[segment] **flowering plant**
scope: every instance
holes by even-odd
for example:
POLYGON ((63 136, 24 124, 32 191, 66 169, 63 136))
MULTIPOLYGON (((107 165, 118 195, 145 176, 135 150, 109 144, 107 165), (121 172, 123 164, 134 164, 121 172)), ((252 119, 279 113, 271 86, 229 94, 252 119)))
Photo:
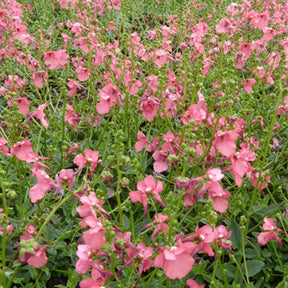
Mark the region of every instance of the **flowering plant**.
POLYGON ((0 204, 0 287, 59 287, 113 287, 284 287, 287 280, 287 189, 288 37, 288 1, 226 1, 102 0, 97 1, 75 0, 0 0, 0 204))

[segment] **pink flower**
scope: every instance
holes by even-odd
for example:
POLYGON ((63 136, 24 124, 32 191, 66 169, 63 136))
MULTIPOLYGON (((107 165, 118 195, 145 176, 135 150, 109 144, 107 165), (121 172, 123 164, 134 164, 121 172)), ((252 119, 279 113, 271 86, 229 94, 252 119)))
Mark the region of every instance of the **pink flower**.
POLYGON ((196 184, 194 180, 194 179, 185 178, 183 179, 176 179, 175 182, 177 190, 179 188, 185 189, 184 190, 184 197, 183 195, 184 204, 186 207, 194 205, 196 201, 196 197, 197 191, 196 184))
POLYGON ((75 175, 73 170, 71 169, 62 169, 59 174, 60 175, 56 175, 55 179, 57 184, 59 184, 59 186, 64 184, 68 185, 69 189, 73 190, 73 185, 75 181, 75 175))
POLYGON ((8 75, 8 79, 4 81, 5 86, 11 88, 11 91, 15 91, 17 89, 24 89, 25 86, 27 82, 27 80, 21 78, 16 75, 8 75))
POLYGON ((32 225, 27 226, 25 227, 25 231, 32 237, 37 234, 37 229, 32 225))
POLYGON ((6 215, 2 212, 4 211, 3 208, 0 208, 0 231, 0 235, 3 235, 3 227, 1 225, 3 223, 5 223, 6 231, 6 235, 8 235, 12 233, 14 229, 14 226, 11 224, 7 224, 9 223, 9 219, 7 219, 6 215))
POLYGON ((59 186, 55 184, 55 182, 50 178, 46 172, 42 170, 37 170, 39 171, 35 171, 32 176, 36 176, 38 180, 38 183, 34 185, 34 186, 30 188, 29 196, 32 203, 35 203, 39 200, 43 198, 44 198, 45 195, 50 189, 55 188, 58 190, 61 190, 59 186))
POLYGON ((30 102, 27 98, 23 97, 24 98, 19 98, 10 100, 9 99, 7 103, 9 107, 13 106, 11 104, 15 102, 16 103, 17 103, 19 110, 19 112, 23 114, 23 115, 27 115, 29 111, 29 108, 30 102))
POLYGON ((155 97, 150 97, 150 96, 141 101, 140 109, 143 111, 143 115, 146 119, 149 122, 153 120, 156 116, 158 112, 158 109, 160 105, 159 99, 155 97))
POLYGON ((177 240, 177 246, 172 247, 170 250, 165 247, 159 247, 163 251, 155 257, 154 261, 154 265, 157 267, 163 268, 165 273, 168 278, 173 279, 180 279, 186 276, 191 270, 195 262, 191 254, 197 245, 196 243, 190 242, 182 243, 180 239, 177 240))
POLYGON ((238 187, 242 185, 242 179, 245 174, 249 176, 253 169, 249 162, 253 162, 255 159, 255 153, 250 150, 249 148, 245 147, 244 143, 241 143, 241 150, 231 157, 231 164, 226 170, 226 171, 230 171, 233 175, 235 179, 235 183, 238 187))
POLYGON ((151 237, 151 241, 153 242, 156 235, 156 234, 164 232, 168 230, 169 228, 169 226, 163 222, 170 220, 169 219, 169 217, 164 215, 158 214, 159 215, 155 215, 155 220, 154 220, 148 224, 143 228, 142 228, 141 232, 142 232, 151 227, 155 226, 155 228, 153 232, 151 237))
MULTIPOLYGON (((76 37, 80 36, 84 27, 83 27, 81 23, 75 23, 73 24, 69 19, 66 24, 68 28, 70 28, 72 32, 73 32, 75 37, 76 37)), ((63 8, 61 4, 61 7, 63 10, 64 6, 63 8)), ((61 1, 59 2, 63 2, 65 1, 61 1)), ((67 9, 69 8, 67 5, 67 9)), ((75 0, 74 1, 75 3, 75 0)))
POLYGON ((155 93, 159 90, 158 89, 157 85, 159 84, 158 77, 159 76, 151 75, 146 78, 149 80, 148 87, 149 88, 155 93))
POLYGON ((73 97, 82 86, 74 80, 72 79, 68 79, 68 81, 67 85, 70 89, 69 93, 68 94, 69 97, 73 97))
POLYGON ((208 169, 206 174, 207 174, 209 180, 212 181, 219 181, 224 178, 224 173, 223 175, 221 169, 217 168, 211 168, 213 169, 208 169))
POLYGON ((227 209, 229 205, 227 198, 231 197, 231 195, 229 191, 223 189, 219 183, 220 182, 215 182, 211 181, 209 187, 206 186, 206 188, 209 192, 208 197, 210 200, 211 198, 213 202, 213 206, 212 206, 214 210, 220 213, 224 213, 227 209))
POLYGON ((149 142, 149 144, 146 149, 147 152, 157 151, 158 150, 159 140, 160 142, 159 137, 155 136, 157 137, 153 138, 152 142, 149 142))
POLYGON ((105 236, 106 228, 102 226, 100 222, 95 218, 93 216, 89 216, 86 222, 91 228, 83 233, 83 239, 85 244, 90 246, 93 250, 97 250, 101 249, 106 242, 105 236))
POLYGON ((5 137, 0 137, 0 150, 4 155, 8 157, 10 156, 9 149, 6 145, 8 142, 5 137))
POLYGON ((80 274, 85 274, 89 269, 93 267, 94 262, 91 258, 92 255, 95 254, 95 251, 93 251, 92 247, 88 245, 78 245, 76 254, 78 257, 79 258, 77 262, 76 263, 75 271, 80 274))
POLYGON ((288 97, 285 97, 284 99, 285 105, 280 104, 277 111, 277 115, 281 115, 280 114, 284 115, 285 119, 287 117, 286 115, 288 112, 288 97))
POLYGON ((105 209, 103 208, 102 207, 103 200, 100 200, 96 197, 95 192, 91 191, 90 190, 89 195, 80 195, 82 196, 76 195, 79 199, 80 201, 83 205, 78 207, 77 210, 78 214, 79 212, 80 217, 85 217, 92 216, 96 218, 98 216, 98 212, 99 212, 105 215, 110 219, 111 219, 111 217, 105 209))
POLYGON ((239 136, 239 135, 236 131, 232 130, 228 130, 230 131, 223 131, 225 132, 219 131, 217 132, 215 136, 215 140, 214 145, 219 152, 228 157, 232 156, 235 152, 236 148, 236 141, 239 136))
POLYGON ((27 121, 28 121, 33 117, 37 118, 41 123, 46 130, 48 129, 48 123, 46 119, 43 118, 47 115, 44 112, 44 110, 47 106, 47 104, 42 104, 40 105, 39 105, 37 110, 33 112, 28 116, 27 121))
POLYGON ((265 33, 264 34, 262 38, 262 40, 264 40, 266 42, 272 40, 276 35, 277 34, 275 30, 271 28, 267 27, 266 27, 263 29, 261 30, 265 33))
POLYGON ((254 25, 258 28, 262 30, 266 27, 268 26, 268 22, 270 19, 270 14, 268 10, 267 10, 260 14, 259 14, 255 12, 252 19, 251 18, 250 25, 254 25))
POLYGON ((253 173, 251 179, 251 183, 253 187, 256 187, 257 184, 257 188, 260 188, 262 190, 267 188, 269 182, 270 184, 271 179, 269 175, 265 175, 270 171, 268 169, 267 171, 263 171, 259 182, 258 179, 260 176, 260 172, 257 172, 259 171, 253 173))
POLYGON ((144 147, 145 145, 149 143, 149 141, 146 137, 144 133, 140 131, 138 131, 137 136, 137 140, 138 140, 135 144, 135 148, 136 152, 140 152, 144 147))
POLYGON ((155 172, 160 173, 167 170, 168 169, 170 165, 167 159, 168 157, 168 156, 164 151, 160 150, 161 151, 157 150, 153 153, 152 157, 153 157, 155 161, 153 165, 154 169, 155 172))
POLYGON ((169 63, 170 59, 168 52, 166 52, 166 51, 162 49, 159 49, 155 51, 154 58, 154 64, 155 62, 156 66, 161 67, 166 63, 169 63))
POLYGON ((99 92, 100 102, 96 104, 96 109, 99 114, 109 114, 111 108, 117 104, 117 100, 121 98, 120 97, 121 95, 119 91, 115 86, 110 83, 111 84, 108 84, 99 92))
POLYGON ((222 18, 224 19, 221 19, 219 23, 216 26, 216 32, 220 34, 228 34, 230 32, 232 24, 230 20, 226 18, 222 18))
POLYGON ((13 145, 10 150, 11 154, 16 156, 19 160, 24 161, 28 163, 32 163, 36 161, 37 160, 39 156, 35 153, 34 153, 32 148, 32 144, 29 139, 25 139, 13 145))
POLYGON ((47 84, 48 73, 47 71, 39 72, 34 71, 32 75, 33 76, 34 86, 41 89, 42 87, 43 89, 43 81, 47 84))
POLYGON ((84 82, 88 80, 92 72, 86 68, 79 66, 76 70, 78 80, 82 82, 84 82))
POLYGON ((254 48, 252 43, 245 43, 241 44, 238 48, 239 49, 241 53, 243 53, 246 59, 249 58, 254 48))
POLYGON ((45 250, 47 246, 44 246, 44 247, 34 250, 34 254, 28 258, 27 263, 31 266, 35 267, 36 268, 40 268, 46 265, 48 260, 45 250))
POLYGON ((118 11, 120 11, 121 5, 121 1, 119 0, 112 0, 108 2, 108 8, 110 9, 114 9, 118 11))
POLYGON ((80 38, 79 39, 75 41, 75 44, 79 45, 81 50, 85 53, 88 53, 89 51, 89 49, 86 38, 82 37, 80 38))
POLYGON ((229 202, 228 204, 227 197, 228 199, 231 195, 228 190, 223 190, 219 182, 224 176, 219 168, 212 168, 214 169, 209 169, 207 172, 207 177, 203 176, 196 178, 192 179, 195 181, 198 181, 204 178, 208 178, 209 181, 200 189, 197 195, 197 199, 201 199, 204 195, 204 191, 208 191, 208 198, 213 200, 213 209, 218 212, 222 213, 226 211, 228 207, 229 202))
POLYGON ((71 105, 66 105, 66 110, 70 111, 66 113, 64 117, 64 121, 70 124, 71 125, 73 125, 74 131, 77 131, 77 126, 79 121, 80 121, 78 113, 74 111, 73 106, 71 105))
POLYGON ((19 254, 18 258, 21 263, 27 263, 31 266, 38 268, 45 266, 48 260, 46 254, 45 250, 47 247, 47 245, 43 247, 39 248, 37 243, 34 239, 35 235, 37 234, 37 230, 34 226, 30 225, 29 226, 25 228, 25 229, 27 233, 21 236, 20 237, 20 241, 24 241, 33 240, 34 242, 32 247, 34 251, 31 253, 27 251, 25 251, 23 256, 22 258, 19 254))
POLYGON ((93 174, 97 166, 101 161, 99 158, 99 152, 97 151, 93 151, 89 149, 85 149, 84 152, 85 156, 84 156, 81 154, 76 155, 73 161, 78 167, 76 173, 79 173, 86 165, 90 167, 90 174, 93 174))
POLYGON ((88 278, 87 278, 83 280, 79 283, 80 288, 100 288, 104 287, 99 281, 88 278))
POLYGON ((273 219, 264 217, 264 220, 263 229, 269 232, 262 232, 258 235, 257 239, 258 243, 262 245, 266 245, 268 241, 273 240, 273 239, 277 241, 279 245, 280 249, 282 247, 282 243, 280 239, 277 234, 278 233, 284 233, 283 230, 279 229, 275 224, 273 220, 273 219))
POLYGON ((220 227, 215 227, 214 230, 215 235, 215 239, 217 242, 218 247, 222 247, 231 251, 232 253, 232 242, 229 240, 228 240, 231 236, 232 235, 232 231, 227 231, 225 226, 223 225, 218 226, 220 227))
POLYGON ((75 152, 79 149, 79 145, 76 143, 72 145, 70 145, 68 146, 65 152, 66 152, 66 153, 65 157, 68 158, 70 154, 74 153, 75 152))
POLYGON ((205 284, 199 285, 195 280, 191 279, 187 279, 186 284, 189 288, 204 288, 205 286, 205 284))
POLYGON ((188 124, 190 120, 193 120, 197 123, 195 124, 201 123, 208 118, 208 107, 203 101, 199 100, 197 104, 193 104, 189 106, 188 110, 182 118, 181 121, 182 119, 183 124, 188 124))
POLYGON ((147 197, 149 196, 153 197, 157 201, 164 207, 166 207, 159 195, 163 190, 163 185, 161 181, 156 182, 153 176, 149 174, 144 180, 137 183, 137 191, 133 191, 129 193, 130 198, 133 203, 138 202, 142 203, 142 204, 144 208, 144 217, 148 216, 147 215, 147 211, 148 205, 147 197))
POLYGON ((256 84, 258 82, 253 78, 249 79, 244 79, 246 80, 242 82, 244 90, 249 94, 251 94, 253 92, 252 89, 252 85, 256 84))
POLYGON ((184 241, 192 241, 197 243, 192 255, 196 255, 199 251, 206 253, 210 256, 214 256, 214 252, 209 244, 215 242, 213 241, 217 238, 211 226, 209 225, 205 225, 200 228, 197 226, 194 234, 185 238, 184 241))
POLYGON ((48 65, 48 68, 52 70, 57 68, 64 69, 65 69, 65 64, 66 64, 69 57, 69 55, 65 53, 66 51, 64 48, 63 50, 55 51, 49 51, 45 52, 43 58, 44 62, 48 65))
POLYGON ((140 87, 143 85, 141 81, 139 80, 133 79, 132 82, 132 84, 130 84, 130 89, 129 91, 131 95, 134 95, 138 93, 140 87))
POLYGON ((127 261, 125 265, 126 266, 131 264, 136 267, 140 276, 153 265, 153 261, 149 258, 153 255, 153 251, 154 252, 152 247, 146 247, 144 243, 140 242, 136 247, 128 247, 126 250, 128 257, 127 261))

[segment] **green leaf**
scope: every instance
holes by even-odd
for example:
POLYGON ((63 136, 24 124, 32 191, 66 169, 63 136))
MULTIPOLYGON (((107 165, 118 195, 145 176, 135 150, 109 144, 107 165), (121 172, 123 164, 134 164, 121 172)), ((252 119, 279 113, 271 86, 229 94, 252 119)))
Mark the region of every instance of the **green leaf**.
POLYGON ((242 244, 242 236, 241 229, 237 222, 233 219, 232 218, 231 224, 229 229, 232 231, 232 236, 231 234, 230 240, 232 241, 233 247, 234 249, 238 249, 241 248, 242 244))
POLYGON ((278 204, 268 206, 261 209, 257 211, 255 211, 257 214, 263 217, 268 216, 274 212, 278 211, 281 207, 285 205, 285 202, 284 201, 278 204))
POLYGON ((288 286, 288 276, 284 277, 284 280, 279 283, 276 288, 287 288, 288 286))
MULTIPOLYGON (((251 277, 252 277, 259 273, 265 265, 265 263, 261 261, 255 260, 249 260, 245 263, 247 264, 248 276, 251 277)), ((242 264, 242 268, 243 272, 245 271, 244 266, 244 264, 242 264)))
POLYGON ((245 250, 245 254, 246 258, 250 259, 254 259, 258 257, 259 257, 259 252, 255 249, 250 248, 246 248, 245 250))
POLYGON ((46 237, 50 240, 54 240, 55 239, 63 234, 59 229, 57 229, 51 225, 47 225, 44 230, 45 230, 46 237))
POLYGON ((268 249, 264 249, 262 253, 263 257, 266 258, 270 258, 272 254, 268 249))
POLYGON ((130 221, 128 217, 124 214, 123 217, 123 224, 125 229, 129 229, 130 227, 130 221))
POLYGON ((260 288, 264 286, 262 285, 264 281, 264 277, 261 277, 257 282, 255 286, 255 288, 260 288))
POLYGON ((151 222, 147 219, 144 220, 139 223, 135 225, 135 233, 136 235, 140 233, 140 232, 146 225, 150 223, 151 222))

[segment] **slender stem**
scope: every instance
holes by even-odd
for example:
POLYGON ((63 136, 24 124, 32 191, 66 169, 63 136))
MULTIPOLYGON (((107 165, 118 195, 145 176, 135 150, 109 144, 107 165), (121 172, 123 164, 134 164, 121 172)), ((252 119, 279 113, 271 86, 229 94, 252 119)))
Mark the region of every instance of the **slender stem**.
POLYGON ((121 200, 120 193, 120 191, 116 191, 116 197, 119 210, 120 223, 120 227, 123 227, 123 212, 121 200))
POLYGON ((242 233, 241 232, 242 236, 242 245, 243 261, 246 277, 248 285, 249 283, 249 277, 247 264, 246 260, 245 249, 245 242, 246 236, 245 238, 245 233, 244 229, 241 229, 242 233))
MULTIPOLYGON (((270 122, 268 133, 266 138, 264 151, 259 158, 260 159, 261 157, 260 176, 257 180, 255 187, 253 191, 252 199, 250 203, 250 205, 247 212, 251 212, 252 209, 259 191, 259 188, 258 188, 261 177, 268 153, 269 149, 269 144, 272 138, 272 134, 274 129, 275 121, 276 123, 277 112, 281 101, 283 97, 283 89, 281 83, 281 79, 279 82, 280 92, 277 101, 275 109, 270 122)), ((250 213, 248 213, 248 222, 246 223, 249 223, 250 213)), ((246 232, 247 230, 249 225, 247 225, 247 227, 246 232)))
POLYGON ((2 283, 3 281, 3 287, 6 287, 6 278, 5 274, 6 266, 6 246, 7 234, 8 216, 9 212, 6 200, 6 193, 5 195, 6 189, 6 185, 3 185, 3 182, 1 182, 2 197, 3 209, 5 216, 3 217, 7 218, 5 220, 6 222, 4 227, 3 228, 2 241, 2 245, 1 250, 2 248, 1 254, 2 268, 3 274, 3 278, 2 283))
POLYGON ((47 224, 51 219, 57 210, 66 202, 71 198, 71 195, 67 195, 62 199, 61 199, 59 203, 54 207, 48 216, 45 220, 38 232, 35 238, 36 241, 40 236, 41 236, 43 231, 47 224))
MULTIPOLYGON (((7 288, 10 288, 12 286, 14 279, 17 274, 18 270, 20 269, 21 265, 19 264, 15 269, 13 274, 10 278, 10 279, 8 283, 7 288)), ((7 286, 4 286, 2 287, 6 287, 7 286)))
POLYGON ((240 265, 237 261, 235 257, 231 252, 229 255, 230 257, 235 263, 238 269, 238 270, 240 273, 242 277, 244 282, 247 284, 247 282, 245 276, 243 274, 242 269, 240 265))
POLYGON ((170 278, 167 277, 166 282, 166 286, 165 287, 169 288, 171 283, 170 278))
POLYGON ((3 230, 2 239, 2 250, 1 254, 2 268, 2 274, 3 272, 2 281, 3 287, 6 287, 6 278, 5 274, 6 262, 6 241, 7 231, 6 226, 3 230))
POLYGON ((159 268, 155 268, 152 273, 147 276, 151 276, 147 279, 148 280, 144 282, 143 280, 144 284, 143 282, 144 288, 151 287, 149 286, 148 286, 151 280, 154 279, 156 273, 158 272, 159 268))
MULTIPOLYGON (((116 197, 119 210, 120 226, 122 229, 123 225, 123 212, 121 200, 120 194, 121 188, 119 184, 121 182, 122 172, 120 169, 119 161, 121 160, 117 159, 117 164, 116 168, 118 177, 118 181, 116 193, 116 197)), ((117 154, 117 155, 121 155, 119 150, 117 154)))
POLYGON ((23 207, 23 191, 22 186, 23 188, 22 177, 22 173, 23 165, 21 161, 17 160, 18 167, 18 171, 19 187, 19 206, 21 223, 23 223, 24 214, 23 207))

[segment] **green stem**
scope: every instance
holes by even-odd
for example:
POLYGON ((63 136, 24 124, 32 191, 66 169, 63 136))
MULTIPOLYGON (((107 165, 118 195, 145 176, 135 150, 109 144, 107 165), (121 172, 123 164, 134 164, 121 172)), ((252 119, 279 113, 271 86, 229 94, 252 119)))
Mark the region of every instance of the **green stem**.
POLYGON ((6 262, 6 246, 7 234, 8 216, 9 212, 6 200, 6 193, 5 195, 6 189, 6 185, 3 185, 3 182, 1 182, 2 197, 3 209, 6 219, 6 224, 3 228, 2 241, 2 245, 1 249, 2 249, 1 253, 1 257, 2 265, 1 265, 3 273, 3 277, 2 284, 3 282, 3 287, 6 287, 6 278, 5 274, 6 262))
POLYGON ((19 187, 19 208, 21 223, 23 223, 24 214, 23 207, 23 191, 22 187, 24 186, 22 182, 22 173, 21 173, 23 169, 23 165, 21 161, 17 160, 18 167, 18 171, 19 187))
POLYGON ((5 273, 6 263, 6 239, 7 231, 6 226, 3 230, 2 239, 2 251, 1 255, 2 265, 2 273, 3 273, 2 277, 2 281, 3 287, 6 287, 6 277, 5 273))
POLYGON ((243 259, 243 263, 245 271, 246 278, 247 280, 247 284, 249 284, 249 277, 247 264, 246 260, 245 249, 245 240, 246 238, 244 229, 241 229, 242 233, 241 232, 242 236, 242 247, 243 259))
MULTIPOLYGON (((277 101, 276 105, 269 127, 268 133, 266 138, 264 152, 260 155, 259 160, 261 157, 260 176, 257 180, 255 187, 253 191, 252 199, 250 203, 250 205, 248 209, 248 212, 251 212, 252 209, 257 196, 259 191, 259 188, 257 188, 259 184, 265 163, 268 154, 269 148, 269 144, 272 138, 272 134, 274 129, 275 121, 276 123, 277 112, 281 101, 283 97, 283 91, 281 83, 281 79, 279 82, 280 92, 277 101)), ((248 214, 248 218, 249 217, 249 213, 248 214)), ((248 221, 249 223, 249 218, 248 221)))
MULTIPOLYGON (((121 172, 119 162, 121 161, 118 157, 117 161, 117 165, 116 168, 118 177, 117 178, 118 182, 117 180, 118 185, 117 183, 116 196, 117 202, 119 210, 120 226, 121 229, 123 226, 123 211, 122 206, 120 192, 121 194, 121 189, 120 185, 122 174, 122 170, 121 172)), ((118 149, 117 154, 117 155, 121 155, 121 153, 118 149)))
POLYGON ((119 210, 120 226, 121 229, 123 226, 123 212, 121 200, 120 193, 119 189, 116 189, 119 191, 116 191, 116 197, 119 210))
POLYGON ((242 277, 243 281, 247 284, 247 282, 245 276, 243 274, 242 269, 240 265, 233 254, 230 253, 229 255, 235 263, 242 277))
MULTIPOLYGON (((225 284, 225 287, 228 287, 229 285, 226 277, 225 272, 223 268, 223 266, 221 262, 220 256, 222 256, 218 253, 219 249, 219 248, 216 241, 215 240, 215 244, 216 250, 215 248, 217 260, 217 264, 220 268, 221 273, 223 280, 225 284)), ((215 269, 216 271, 216 268, 215 269)))
POLYGON ((143 283, 145 285, 144 288, 151 287, 149 286, 148 285, 152 279, 154 279, 156 273, 158 272, 159 268, 155 268, 152 273, 151 273, 147 276, 150 276, 148 280, 144 282, 146 283, 145 284, 143 283))
MULTIPOLYGON (((13 274, 11 278, 10 276, 10 279, 8 283, 7 288, 10 288, 12 286, 14 279, 17 274, 18 270, 20 269, 21 265, 19 264, 15 269, 13 274)), ((7 287, 5 285, 2 287, 7 287)))
POLYGON ((42 235, 43 231, 47 224, 51 219, 57 210, 66 202, 71 198, 71 195, 66 195, 52 210, 48 216, 45 220, 38 232, 35 238, 36 241, 41 235, 42 235))
POLYGON ((272 245, 276 256, 279 264, 282 269, 283 267, 282 268, 283 264, 280 258, 277 250, 274 243, 273 242, 272 240, 271 243, 272 245))

